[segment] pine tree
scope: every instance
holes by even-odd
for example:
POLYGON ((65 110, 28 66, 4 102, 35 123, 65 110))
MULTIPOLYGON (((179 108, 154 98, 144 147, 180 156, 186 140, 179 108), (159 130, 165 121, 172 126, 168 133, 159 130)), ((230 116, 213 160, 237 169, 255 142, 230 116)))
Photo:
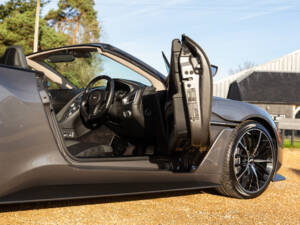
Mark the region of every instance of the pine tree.
POLYGON ((58 32, 62 32, 66 34, 70 37, 69 42, 70 44, 83 43, 88 43, 95 42, 99 41, 100 35, 100 28, 99 23, 97 19, 97 13, 94 8, 94 0, 59 0, 57 10, 50 10, 45 18, 51 26, 58 32))
MULTIPOLYGON (((24 48, 25 54, 31 53, 33 48, 34 22, 35 24, 35 12, 36 2, 33 0, 10 0, 4 4, 0 5, 0 52, 1 56, 5 50, 7 46, 18 45, 24 48)), ((41 18, 40 23, 39 46, 39 50, 44 49, 62 46, 68 43, 68 36, 61 32, 56 31, 48 25, 47 21, 41 18)), ((47 2, 43 1, 42 0, 41 7, 43 7, 47 2)))

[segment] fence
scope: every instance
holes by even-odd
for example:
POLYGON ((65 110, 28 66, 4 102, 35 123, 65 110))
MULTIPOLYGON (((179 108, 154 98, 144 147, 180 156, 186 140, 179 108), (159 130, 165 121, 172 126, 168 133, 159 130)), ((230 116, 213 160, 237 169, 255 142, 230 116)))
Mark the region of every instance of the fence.
POLYGON ((291 131, 287 133, 290 134, 291 142, 291 146, 294 147, 295 145, 295 137, 297 133, 294 131, 298 131, 299 134, 300 128, 300 119, 286 118, 280 118, 275 122, 278 124, 278 128, 281 130, 281 134, 282 142, 284 145, 284 140, 287 132, 285 131, 291 131))

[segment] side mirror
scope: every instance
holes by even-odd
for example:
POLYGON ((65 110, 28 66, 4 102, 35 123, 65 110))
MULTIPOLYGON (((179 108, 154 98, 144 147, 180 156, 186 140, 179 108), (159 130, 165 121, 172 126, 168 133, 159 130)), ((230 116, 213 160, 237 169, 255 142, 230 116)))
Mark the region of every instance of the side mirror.
POLYGON ((214 77, 217 73, 218 69, 218 67, 214 65, 211 65, 212 76, 214 77))

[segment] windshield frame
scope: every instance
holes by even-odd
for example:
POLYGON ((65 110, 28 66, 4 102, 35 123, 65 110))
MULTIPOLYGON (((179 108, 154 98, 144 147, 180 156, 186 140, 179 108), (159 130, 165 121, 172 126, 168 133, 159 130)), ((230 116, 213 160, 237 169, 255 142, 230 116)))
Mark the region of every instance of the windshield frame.
MULTIPOLYGON (((108 76, 113 79, 123 80, 131 80, 142 84, 149 87, 153 86, 152 82, 148 79, 139 73, 120 62, 106 55, 94 50, 88 49, 73 49, 69 51, 64 50, 55 52, 39 59, 39 64, 45 67, 62 78, 66 81, 75 88, 81 89, 86 87, 88 83, 84 84, 83 82, 77 82, 79 77, 82 78, 81 80, 86 82, 100 75, 104 75, 108 76), (88 79, 87 71, 91 70, 99 71, 96 73, 91 73, 92 77, 88 79), (86 70, 76 69, 78 65, 82 66, 86 66, 86 70), (59 56, 57 62, 51 59, 56 56, 59 56), (72 56, 73 60, 69 61, 67 56, 72 56), (71 76, 68 71, 72 71, 76 73, 71 76), (82 57, 82 54, 89 55, 86 57, 82 57), (65 68, 69 68, 66 71, 65 68)), ((60 84, 56 83, 56 85, 61 86, 60 84)))
POLYGON ((117 48, 111 45, 102 43, 94 43, 90 44, 84 44, 68 46, 50 49, 41 51, 34 53, 28 54, 26 57, 29 65, 33 68, 41 71, 45 73, 48 78, 54 80, 50 78, 56 76, 62 77, 50 70, 52 74, 51 77, 49 76, 46 74, 49 70, 42 65, 40 65, 40 59, 51 53, 53 53, 61 50, 65 50, 83 48, 94 48, 101 52, 100 53, 113 59, 122 64, 124 64, 119 61, 124 61, 143 72, 143 77, 146 73, 148 77, 153 77, 150 81, 154 87, 155 87, 159 90, 165 90, 166 86, 166 81, 167 77, 152 67, 140 60, 124 51, 117 48), (110 57, 110 55, 113 56, 115 57, 110 57))

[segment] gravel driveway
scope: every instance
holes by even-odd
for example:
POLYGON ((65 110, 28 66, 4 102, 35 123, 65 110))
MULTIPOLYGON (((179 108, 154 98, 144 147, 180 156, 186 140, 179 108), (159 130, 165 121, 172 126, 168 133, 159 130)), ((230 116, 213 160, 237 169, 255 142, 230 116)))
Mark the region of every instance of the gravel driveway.
POLYGON ((279 173, 286 177, 286 181, 271 183, 267 191, 261 196, 255 199, 249 200, 243 200, 233 199, 217 195, 210 190, 205 192, 195 191, 145 195, 141 196, 119 197, 85 200, 22 204, 16 205, 0 206, 0 224, 94 224, 185 224, 300 224, 300 150, 292 150, 284 149, 284 164, 279 173))

